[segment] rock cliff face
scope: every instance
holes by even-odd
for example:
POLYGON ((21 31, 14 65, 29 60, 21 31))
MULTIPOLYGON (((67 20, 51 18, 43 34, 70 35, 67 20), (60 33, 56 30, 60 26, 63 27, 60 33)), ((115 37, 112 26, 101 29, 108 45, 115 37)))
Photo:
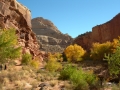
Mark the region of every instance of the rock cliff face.
POLYGON ((92 43, 97 42, 98 42, 102 43, 107 41, 111 41, 115 38, 119 38, 117 37, 120 36, 120 13, 118 14, 117 14, 114 18, 107 22, 101 25, 98 25, 92 28, 92 32, 85 33, 84 35, 80 35, 75 39, 73 43, 76 43, 80 45, 84 48, 88 50, 89 50, 92 44, 92 43))
POLYGON ((19 45, 22 46, 22 52, 25 53, 27 52, 33 55, 33 57, 38 56, 40 54, 39 47, 36 37, 31 28, 31 13, 29 9, 28 9, 24 6, 15 0, 0 0, 0 28, 14 28, 16 29, 16 33, 18 37, 19 45))
POLYGON ((73 40, 70 36, 66 34, 62 34, 52 22, 48 20, 41 17, 36 18, 32 19, 32 29, 37 35, 37 37, 40 43, 41 48, 40 49, 44 51, 51 52, 62 52, 66 46, 70 45, 73 40))

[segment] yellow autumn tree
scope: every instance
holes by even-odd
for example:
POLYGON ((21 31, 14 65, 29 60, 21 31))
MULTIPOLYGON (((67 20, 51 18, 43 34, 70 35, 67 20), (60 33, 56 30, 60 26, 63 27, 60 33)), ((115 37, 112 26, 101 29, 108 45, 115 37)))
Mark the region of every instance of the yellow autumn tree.
POLYGON ((94 60, 103 60, 105 54, 111 53, 113 48, 113 44, 110 42, 106 42, 101 44, 99 43, 93 43, 90 54, 90 57, 94 60))
POLYGON ((81 61, 83 56, 84 56, 84 55, 86 51, 80 46, 76 44, 72 45, 71 45, 67 47, 64 51, 65 54, 68 61, 81 61))
POLYGON ((115 52, 117 47, 120 47, 120 37, 119 35, 118 39, 113 39, 112 46, 113 44, 113 50, 112 48, 114 54, 115 52))

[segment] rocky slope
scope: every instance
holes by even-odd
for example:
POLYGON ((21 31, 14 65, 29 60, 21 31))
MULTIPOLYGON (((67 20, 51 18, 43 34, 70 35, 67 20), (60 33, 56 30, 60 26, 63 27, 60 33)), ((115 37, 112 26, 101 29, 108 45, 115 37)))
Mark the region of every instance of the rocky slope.
POLYGON ((36 18, 32 19, 32 30, 35 32, 40 43, 41 48, 40 49, 44 51, 51 52, 62 52, 66 46, 70 45, 73 39, 68 35, 66 34, 62 34, 52 22, 48 20, 41 17, 36 18))
POLYGON ((98 42, 102 43, 107 41, 111 41, 115 38, 119 38, 117 37, 120 36, 120 13, 118 14, 114 17, 114 18, 107 22, 101 25, 98 25, 92 28, 92 32, 88 32, 84 34, 78 36, 74 41, 74 43, 78 43, 77 44, 82 46, 84 48, 88 50, 89 50, 92 44, 92 43, 97 42, 98 42))
POLYGON ((11 27, 16 29, 16 33, 18 37, 19 45, 22 46, 22 52, 25 53, 27 52, 33 55, 33 57, 38 56, 40 56, 41 60, 42 58, 40 54, 39 47, 36 37, 31 28, 31 13, 29 9, 28 9, 24 6, 15 0, 0 0, 0 28, 11 28, 11 27))

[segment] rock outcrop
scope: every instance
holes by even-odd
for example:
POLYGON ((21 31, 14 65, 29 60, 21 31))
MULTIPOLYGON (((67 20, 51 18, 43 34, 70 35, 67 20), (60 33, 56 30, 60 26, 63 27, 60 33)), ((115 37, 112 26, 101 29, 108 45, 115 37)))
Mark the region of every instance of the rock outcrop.
POLYGON ((89 50, 90 50, 90 49, 92 45, 92 43, 97 42, 102 43, 107 41, 111 41, 115 38, 119 38, 117 37, 120 36, 120 13, 118 14, 114 17, 114 18, 107 22, 101 25, 98 25, 92 28, 92 32, 88 32, 84 34, 80 35, 75 39, 73 43, 77 43, 77 44, 82 46, 84 49, 89 50))
POLYGON ((27 52, 28 53, 32 54, 34 59, 35 56, 40 56, 39 45, 37 41, 37 39, 31 28, 31 14, 30 10, 15 0, 0 0, 0 28, 6 28, 6 29, 10 28, 14 28, 16 29, 16 33, 18 37, 19 45, 22 46, 22 52, 25 53, 27 52))
POLYGON ((70 45, 73 40, 68 34, 62 34, 52 22, 48 20, 41 17, 36 18, 32 19, 32 30, 35 32, 40 43, 40 48, 42 51, 53 52, 62 52, 64 49, 65 48, 69 45, 70 45))

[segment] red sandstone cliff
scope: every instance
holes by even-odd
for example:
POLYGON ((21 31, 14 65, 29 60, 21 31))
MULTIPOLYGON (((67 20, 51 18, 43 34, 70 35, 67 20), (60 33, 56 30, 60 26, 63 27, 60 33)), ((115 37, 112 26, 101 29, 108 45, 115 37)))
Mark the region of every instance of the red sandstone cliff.
POLYGON ((37 41, 36 37, 31 28, 31 14, 30 10, 26 8, 26 7, 19 3, 15 0, 0 0, 0 28, 11 28, 11 27, 16 29, 16 33, 18 37, 19 45, 22 46, 22 50, 23 48, 22 52, 24 53, 27 52, 33 55, 33 57, 38 56, 40 56, 39 46, 37 41))
POLYGON ((97 42, 98 42, 102 43, 107 41, 111 41, 115 38, 119 38, 117 37, 120 36, 120 13, 118 14, 114 17, 114 18, 107 22, 101 25, 98 25, 92 28, 92 32, 85 33, 84 35, 80 35, 75 39, 73 43, 76 43, 84 48, 84 49, 89 50, 92 44, 92 43, 97 42))

